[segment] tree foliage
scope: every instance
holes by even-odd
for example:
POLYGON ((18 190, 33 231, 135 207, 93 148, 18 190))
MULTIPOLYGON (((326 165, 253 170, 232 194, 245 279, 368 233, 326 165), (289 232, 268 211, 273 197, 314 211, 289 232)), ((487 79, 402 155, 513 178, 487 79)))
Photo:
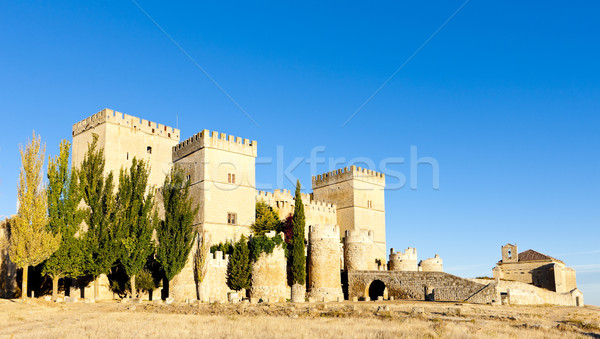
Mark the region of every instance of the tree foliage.
POLYGON ((45 146, 41 144, 41 138, 33 133, 32 140, 25 147, 20 149, 22 164, 18 185, 18 211, 11 229, 10 247, 9 251, 11 260, 19 267, 23 268, 22 297, 27 296, 27 282, 29 266, 37 265, 46 259, 59 248, 61 237, 60 233, 55 235, 48 229, 47 198, 46 190, 42 182, 42 174, 45 152, 45 146))
POLYGON ((252 236, 248 242, 249 252, 251 262, 256 262, 262 253, 271 254, 277 246, 281 247, 285 249, 285 243, 283 238, 279 233, 273 237, 269 237, 263 234, 264 235, 252 236))
POLYGON ((76 171, 69 168, 70 143, 64 139, 60 145, 60 152, 58 156, 49 160, 47 177, 48 181, 47 193, 48 205, 49 227, 53 234, 62 236, 61 246, 44 262, 42 273, 52 276, 53 282, 53 297, 56 298, 58 279, 62 277, 78 277, 84 274, 84 255, 80 240, 75 235, 79 231, 83 216, 82 210, 78 208, 82 196, 76 171))
POLYGON ((164 210, 164 220, 159 221, 157 229, 158 244, 156 257, 161 266, 168 281, 172 280, 174 276, 182 270, 187 260, 192 247, 197 232, 193 224, 194 218, 198 211, 198 207, 193 207, 193 201, 190 195, 190 182, 184 179, 183 171, 177 167, 174 167, 165 179, 162 190, 162 194, 164 210))
POLYGON ((87 208, 84 214, 84 220, 87 226, 87 230, 83 238, 85 247, 85 266, 86 272, 96 278, 101 274, 107 274, 118 257, 117 247, 115 241, 115 229, 114 225, 115 215, 115 205, 113 175, 111 171, 105 178, 104 172, 105 164, 104 150, 97 147, 98 136, 94 133, 92 141, 89 145, 79 170, 78 170, 82 196, 87 208))
POLYGON ((131 279, 132 294, 135 294, 135 277, 143 268, 149 255, 154 252, 154 244, 152 237, 154 227, 153 208, 154 204, 153 189, 147 187, 150 170, 147 163, 134 157, 130 169, 121 169, 119 177, 119 185, 116 197, 116 217, 115 222, 116 244, 119 255, 119 259, 126 273, 131 279))
POLYGON ((218 244, 213 245, 209 248, 211 253, 215 253, 216 251, 220 251, 224 253, 225 254, 231 255, 235 246, 235 242, 234 244, 231 240, 227 240, 224 242, 222 242, 218 244))
POLYGON ((237 291, 242 289, 246 289, 250 287, 250 281, 251 267, 250 252, 248 246, 248 240, 243 234, 239 241, 235 245, 232 253, 229 257, 227 268, 227 284, 230 289, 237 291))
POLYGON ((305 220, 304 207, 301 196, 301 186, 299 180, 297 182, 295 193, 295 206, 292 220, 293 226, 292 231, 293 233, 291 247, 291 276, 292 283, 296 284, 305 285, 306 273, 305 242, 305 220))
POLYGON ((279 231, 281 227, 281 221, 277 212, 273 208, 262 201, 258 201, 256 204, 255 221, 251 226, 252 231, 256 235, 262 235, 272 230, 279 231))

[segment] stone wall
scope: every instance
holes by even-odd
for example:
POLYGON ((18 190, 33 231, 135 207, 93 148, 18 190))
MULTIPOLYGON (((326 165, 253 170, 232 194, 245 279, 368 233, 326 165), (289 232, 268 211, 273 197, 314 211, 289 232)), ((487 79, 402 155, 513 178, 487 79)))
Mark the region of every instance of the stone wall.
POLYGON ((217 251, 211 255, 207 263, 207 267, 206 274, 199 288, 200 299, 202 302, 217 301, 226 301, 228 292, 232 292, 228 287, 226 283, 227 278, 227 264, 229 259, 228 255, 224 254, 220 251, 217 251))
MULTIPOLYGON (((372 283, 377 280, 385 283, 386 294, 390 297, 397 299, 420 300, 453 301, 464 301, 481 291, 488 285, 468 280, 449 274, 441 272, 410 272, 388 271, 350 271, 348 274, 348 286, 349 298, 357 297, 362 298, 369 296, 369 289, 372 283)), ((472 302, 480 303, 492 303, 497 301, 491 297, 495 293, 490 293, 486 295, 481 295, 472 302)))
MULTIPOLYGON (((262 253, 252 267, 250 297, 277 302, 284 301, 290 295, 286 293, 287 282, 287 265, 285 256, 285 252, 282 246, 276 246, 272 254, 262 253)), ((267 233, 267 236, 272 237, 276 235, 274 231, 267 233)), ((283 239, 283 234, 280 235, 283 239)))
POLYGON ((330 225, 310 225, 309 230, 308 259, 308 290, 309 296, 318 300, 330 301, 334 300, 343 299, 341 284, 341 272, 340 268, 341 254, 341 247, 339 235, 339 227, 330 225))
MULTIPOLYGON (((505 303, 515 305, 541 305, 578 306, 584 306, 583 294, 576 288, 568 292, 562 293, 555 292, 528 284, 515 281, 497 280, 498 289, 502 296, 505 303)), ((473 279, 473 281, 480 283, 484 283, 490 280, 478 279, 473 279)))

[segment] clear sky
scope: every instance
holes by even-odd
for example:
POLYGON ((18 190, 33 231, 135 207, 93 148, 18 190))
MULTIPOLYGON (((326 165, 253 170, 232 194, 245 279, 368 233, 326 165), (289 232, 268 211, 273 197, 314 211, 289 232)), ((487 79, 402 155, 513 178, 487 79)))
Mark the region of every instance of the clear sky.
MULTIPOLYGON (((600 305, 600 64, 600 4, 593 2, 470 1, 432 38, 432 34, 463 5, 464 1, 356 2, 303 1, 294 3, 164 2, 137 0, 147 17, 132 0, 91 2, 47 1, 0 2, 0 102, 2 122, 0 137, 0 216, 16 212, 16 186, 20 163, 18 146, 25 143, 34 129, 46 141, 49 154, 56 155, 60 139, 70 139, 72 124, 106 107, 181 129, 183 139, 205 128, 257 140, 261 162, 274 159, 271 164, 257 164, 257 182, 268 187, 294 188, 291 182, 278 174, 277 158, 285 169, 296 157, 309 158, 314 147, 325 146, 315 172, 329 171, 329 158, 342 158, 346 162, 369 159, 378 171, 381 161, 404 157, 405 163, 387 166, 405 175, 407 185, 386 191, 387 244, 397 249, 417 247, 420 260, 440 253, 446 271, 463 277, 490 276, 503 244, 517 242, 520 252, 530 248, 561 259, 577 270, 578 285, 587 303, 600 305), (417 148, 418 157, 433 157, 439 164, 439 189, 432 189, 432 166, 420 165, 417 189, 410 189, 410 146, 417 148), (405 61, 410 60, 346 125, 342 125, 405 61), (222 92, 203 70, 222 87, 222 92)), ((291 173, 310 189, 311 166, 303 161, 291 173)), ((388 187, 399 183, 388 176, 388 187)))

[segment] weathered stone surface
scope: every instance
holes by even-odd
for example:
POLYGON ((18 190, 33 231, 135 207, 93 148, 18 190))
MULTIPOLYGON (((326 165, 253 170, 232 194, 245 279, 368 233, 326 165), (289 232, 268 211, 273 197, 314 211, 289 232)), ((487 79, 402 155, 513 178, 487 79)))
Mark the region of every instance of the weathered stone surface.
POLYGON ((333 301, 342 296, 340 266, 341 250, 340 246, 339 229, 337 226, 325 225, 315 225, 309 227, 308 268, 308 290, 309 296, 318 300, 333 301))
MULTIPOLYGON (((286 293, 287 277, 285 251, 282 246, 277 246, 271 254, 262 253, 252 267, 252 275, 250 293, 251 297, 256 298, 274 300, 278 300, 287 296, 286 293)), ((274 231, 267 234, 267 236, 272 237, 276 235, 274 231)))
MULTIPOLYGON (((370 284, 377 280, 383 282, 387 291, 388 295, 396 299, 426 300, 426 297, 436 300, 461 301, 466 300, 487 286, 479 283, 441 272, 410 272, 388 271, 356 271, 348 273, 348 288, 350 297, 368 297, 370 284)), ((489 294, 487 299, 482 297, 477 299, 477 302, 491 303, 493 300, 489 294)))
POLYGON ((303 285, 298 284, 294 284, 291 289, 291 301, 295 303, 301 303, 305 302, 306 294, 306 287, 303 285))

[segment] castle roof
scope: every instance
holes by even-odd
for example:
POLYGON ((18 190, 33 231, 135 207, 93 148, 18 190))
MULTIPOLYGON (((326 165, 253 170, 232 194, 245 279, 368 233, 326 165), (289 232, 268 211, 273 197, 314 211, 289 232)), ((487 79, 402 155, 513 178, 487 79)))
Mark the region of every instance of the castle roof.
POLYGON ((519 258, 519 262, 530 261, 548 261, 546 260, 560 262, 562 263, 562 261, 552 257, 530 249, 523 252, 519 253, 518 258, 519 258))

